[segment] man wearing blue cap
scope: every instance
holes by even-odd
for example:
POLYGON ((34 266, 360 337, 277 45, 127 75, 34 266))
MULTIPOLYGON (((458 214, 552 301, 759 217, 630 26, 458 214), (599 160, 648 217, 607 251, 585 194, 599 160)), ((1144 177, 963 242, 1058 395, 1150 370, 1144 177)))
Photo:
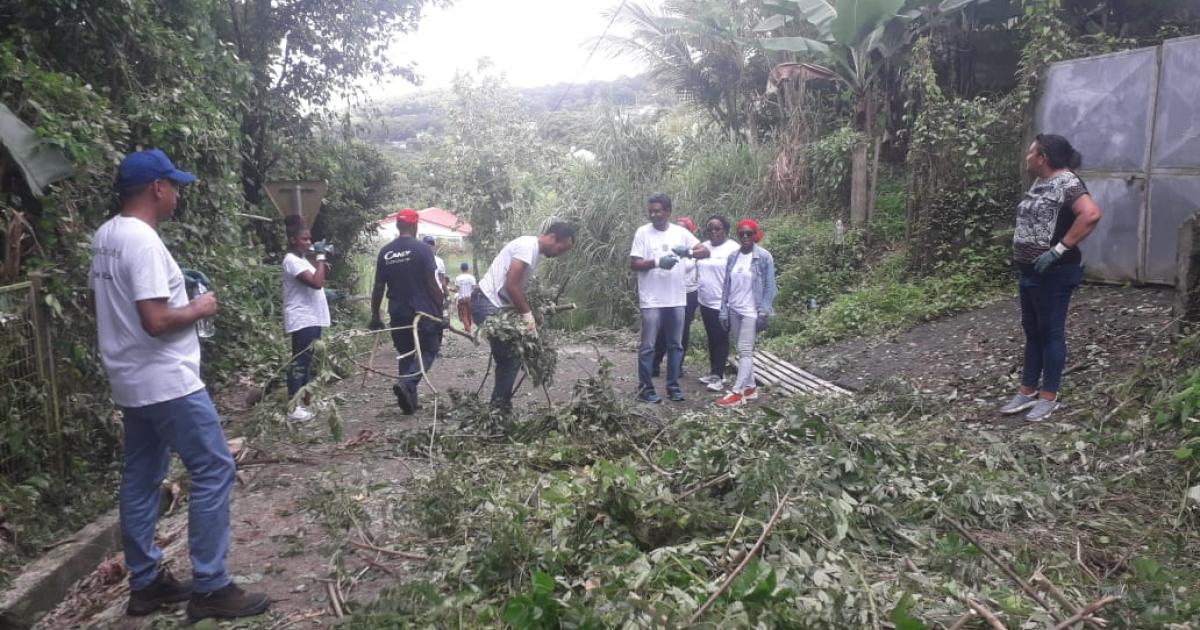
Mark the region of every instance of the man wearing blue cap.
POLYGON ((99 345, 103 365, 112 388, 112 398, 124 411, 124 462, 119 497, 123 549, 130 576, 129 615, 147 615, 168 603, 188 601, 188 618, 195 620, 212 617, 232 618, 260 614, 270 605, 265 594, 248 594, 232 583, 225 566, 229 537, 230 497, 236 470, 212 402, 200 377, 200 350, 195 323, 217 313, 217 301, 211 291, 188 300, 182 272, 155 230, 160 222, 173 216, 181 187, 196 181, 192 174, 178 170, 161 150, 153 149, 129 154, 120 165, 115 187, 120 200, 120 212, 98 228, 91 245, 92 257, 89 285, 94 292, 99 345), (154 543, 161 485, 168 468, 171 450, 177 452, 191 475, 189 510, 189 546, 194 579, 190 585, 177 581, 160 563, 163 553, 154 543))

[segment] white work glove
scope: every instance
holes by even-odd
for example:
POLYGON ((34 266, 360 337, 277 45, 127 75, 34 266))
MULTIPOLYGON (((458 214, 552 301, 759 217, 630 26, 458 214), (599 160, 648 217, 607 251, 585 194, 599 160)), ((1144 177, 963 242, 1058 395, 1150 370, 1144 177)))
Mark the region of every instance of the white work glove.
POLYGON ((521 318, 524 324, 526 334, 536 337, 537 335, 537 326, 535 318, 532 312, 526 312, 521 314, 521 318))

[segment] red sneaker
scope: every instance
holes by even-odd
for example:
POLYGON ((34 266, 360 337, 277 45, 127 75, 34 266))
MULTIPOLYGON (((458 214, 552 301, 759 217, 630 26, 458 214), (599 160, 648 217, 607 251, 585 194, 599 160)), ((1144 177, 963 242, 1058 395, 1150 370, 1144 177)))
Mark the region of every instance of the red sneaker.
POLYGON ((714 403, 720 407, 734 407, 744 404, 743 395, 736 393, 730 392, 725 396, 714 403))
POLYGON ((756 387, 750 387, 744 389, 742 393, 742 398, 747 401, 754 400, 759 398, 756 387))

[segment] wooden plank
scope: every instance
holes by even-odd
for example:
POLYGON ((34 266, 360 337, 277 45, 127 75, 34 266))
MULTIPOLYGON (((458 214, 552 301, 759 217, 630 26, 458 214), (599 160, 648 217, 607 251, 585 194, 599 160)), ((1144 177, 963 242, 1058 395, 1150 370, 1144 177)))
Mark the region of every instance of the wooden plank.
POLYGON ((755 367, 756 374, 760 371, 764 371, 770 374, 778 380, 786 382, 793 388, 803 393, 818 395, 827 395, 832 393, 821 387, 794 378, 785 370, 780 368, 772 363, 765 361, 759 361, 756 356, 755 367))
MULTIPOLYGON (((794 385, 781 378, 776 374, 763 370, 757 363, 755 366, 755 379, 763 384, 773 388, 777 388, 789 395, 794 395, 809 392, 799 389, 794 385)), ((736 361, 731 359, 730 363, 736 370, 736 361)))
POLYGON ((827 393, 837 395, 842 395, 841 391, 830 383, 813 376, 802 370, 798 372, 791 366, 770 353, 761 352, 756 354, 756 358, 772 366, 782 373, 786 374, 791 378, 799 382, 804 383, 817 390, 827 393))
POLYGON ((770 385, 784 390, 792 394, 807 393, 806 391, 798 387, 781 375, 772 371, 764 369, 762 366, 756 364, 754 371, 756 380, 761 380, 770 385))
POLYGON ((826 380, 820 378, 789 363, 770 353, 762 352, 764 355, 805 378, 822 384, 828 388, 838 392, 843 395, 853 395, 851 391, 826 380))

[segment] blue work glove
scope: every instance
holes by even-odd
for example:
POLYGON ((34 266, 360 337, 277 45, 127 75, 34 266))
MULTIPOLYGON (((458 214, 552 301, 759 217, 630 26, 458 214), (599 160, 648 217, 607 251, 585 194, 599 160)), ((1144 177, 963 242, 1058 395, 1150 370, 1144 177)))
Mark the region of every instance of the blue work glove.
POLYGON ((679 259, 673 255, 665 255, 658 260, 658 267, 665 270, 671 270, 679 261, 679 259))
POLYGON ((185 280, 185 287, 189 293, 194 292, 196 285, 202 285, 207 289, 211 288, 211 282, 207 276, 202 272, 194 269, 185 268, 181 270, 185 280))
POLYGON ((332 243, 328 243, 323 239, 314 243, 310 247, 310 252, 320 254, 325 254, 328 256, 332 256, 337 252, 335 247, 332 243))
POLYGON ((1062 255, 1067 250, 1061 243, 1056 245, 1039 256, 1034 262, 1034 269, 1036 273, 1041 274, 1046 271, 1060 259, 1062 255))
POLYGON ((671 248, 671 251, 677 256, 681 258, 690 258, 692 255, 692 250, 686 246, 680 245, 671 248))
POLYGON ((755 330, 757 333, 761 333, 767 329, 769 317, 766 313, 760 312, 756 316, 755 330))

